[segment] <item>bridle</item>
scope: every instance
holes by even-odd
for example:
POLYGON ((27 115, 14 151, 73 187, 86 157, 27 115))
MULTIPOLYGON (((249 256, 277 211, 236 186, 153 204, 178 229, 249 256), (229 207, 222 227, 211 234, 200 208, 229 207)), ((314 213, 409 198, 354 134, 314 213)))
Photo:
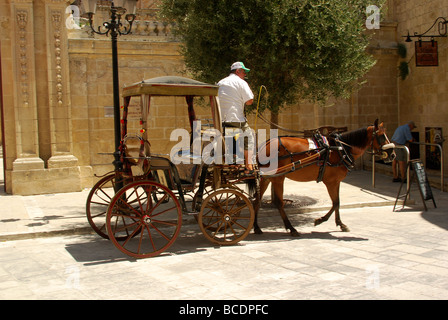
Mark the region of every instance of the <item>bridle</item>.
MULTIPOLYGON (((373 131, 371 141, 369 146, 371 151, 366 151, 366 153, 380 157, 383 161, 388 162, 392 161, 396 157, 394 150, 395 144, 391 143, 384 131, 384 129, 374 125, 373 127, 379 129, 373 131), (377 150, 374 146, 374 141, 376 141, 379 146, 377 150), (388 160, 390 157, 392 160, 388 160)), ((335 141, 350 148, 353 148, 353 146, 339 139, 337 135, 333 137, 335 141)))
POLYGON ((394 150, 395 144, 391 143, 386 134, 382 128, 378 128, 378 129, 373 131, 370 147, 371 151, 367 152, 367 153, 378 156, 384 161, 387 162, 394 160, 396 156, 394 150), (379 148, 375 150, 374 144, 373 146, 375 140, 379 146, 379 148), (388 160, 391 158, 392 160, 388 160))

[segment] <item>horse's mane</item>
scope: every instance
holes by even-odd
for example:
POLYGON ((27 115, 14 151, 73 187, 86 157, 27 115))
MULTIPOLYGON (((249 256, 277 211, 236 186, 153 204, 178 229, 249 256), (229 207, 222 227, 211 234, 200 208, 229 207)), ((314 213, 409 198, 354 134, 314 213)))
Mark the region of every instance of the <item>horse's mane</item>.
POLYGON ((363 148, 367 147, 368 139, 368 132, 367 127, 341 134, 340 140, 354 147, 363 148))

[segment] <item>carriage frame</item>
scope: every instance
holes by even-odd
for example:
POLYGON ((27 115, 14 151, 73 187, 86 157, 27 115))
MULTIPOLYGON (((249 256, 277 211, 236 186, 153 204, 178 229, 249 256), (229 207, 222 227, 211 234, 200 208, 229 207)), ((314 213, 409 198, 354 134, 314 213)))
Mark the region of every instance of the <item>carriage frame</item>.
MULTIPOLYGON (((218 97, 218 86, 205 83, 186 78, 169 76, 149 79, 124 87, 122 91, 123 105, 121 115, 121 141, 119 149, 120 161, 118 168, 101 178, 92 188, 87 198, 86 207, 87 218, 94 231, 103 238, 110 239, 119 250, 128 255, 137 258, 145 258, 160 255, 172 245, 178 236, 185 215, 194 215, 204 236, 214 244, 223 245, 233 245, 244 239, 250 232, 253 226, 255 214, 253 204, 259 196, 259 178, 257 169, 252 176, 244 175, 244 163, 217 164, 213 163, 205 163, 203 159, 195 159, 195 154, 179 155, 189 158, 180 164, 174 164, 168 155, 162 155, 152 152, 148 135, 149 115, 152 97, 160 96, 185 97, 191 132, 193 134, 193 123, 197 120, 194 108, 194 97, 208 98, 212 117, 211 126, 225 137, 221 120, 218 97), (137 98, 141 117, 139 134, 128 134, 128 116, 131 100, 137 98), (255 186, 253 194, 248 194, 242 184, 250 183, 255 186)), ((211 128, 201 128, 201 136, 207 134, 211 128)), ((221 155, 225 156, 225 149, 221 155)))

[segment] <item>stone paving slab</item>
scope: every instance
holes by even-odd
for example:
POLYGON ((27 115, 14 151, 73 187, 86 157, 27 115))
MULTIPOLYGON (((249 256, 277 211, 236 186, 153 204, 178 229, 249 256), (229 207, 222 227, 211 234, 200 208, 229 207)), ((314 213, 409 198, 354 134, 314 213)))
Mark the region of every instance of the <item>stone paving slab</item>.
POLYGON ((173 246, 159 257, 137 260, 125 256, 108 241, 90 234, 0 242, 0 299, 108 299, 191 300, 280 300, 317 299, 321 300, 408 299, 448 299, 448 219, 444 210, 391 212, 391 206, 346 209, 341 211, 342 219, 353 231, 348 233, 341 232, 331 220, 314 228, 312 221, 325 211, 292 215, 291 221, 301 233, 301 237, 293 238, 285 231, 278 216, 266 215, 260 221, 265 231, 263 235, 251 234, 237 246, 217 247, 207 241, 195 224, 184 225, 181 234, 173 246))
POLYGON ((299 238, 290 237, 275 209, 265 208, 260 217, 260 225, 264 231, 263 235, 251 234, 236 246, 222 247, 215 246, 206 240, 195 223, 184 223, 180 235, 172 247, 158 257, 138 260, 127 257, 109 241, 89 232, 84 209, 89 189, 84 192, 21 197, 0 194, 0 299, 134 299, 157 300, 277 300, 318 299, 322 300, 361 299, 448 299, 448 195, 433 189, 438 208, 428 202, 428 212, 424 210, 417 190, 411 192, 413 203, 396 212, 392 210, 399 185, 391 183, 389 177, 377 175, 376 188, 371 188, 369 172, 359 171, 351 173, 341 186, 341 219, 352 231, 348 233, 341 232, 332 219, 314 228, 313 220, 325 214, 330 203, 324 184, 287 182, 285 197, 294 201, 286 207, 291 221, 301 234, 299 238))

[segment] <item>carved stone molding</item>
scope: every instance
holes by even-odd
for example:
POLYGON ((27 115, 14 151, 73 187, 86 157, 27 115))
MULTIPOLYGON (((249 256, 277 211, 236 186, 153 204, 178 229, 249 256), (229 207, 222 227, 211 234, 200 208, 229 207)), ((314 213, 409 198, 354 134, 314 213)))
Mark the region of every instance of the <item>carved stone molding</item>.
POLYGON ((29 89, 28 62, 29 58, 27 52, 27 28, 29 16, 29 12, 23 9, 19 9, 16 13, 16 22, 18 31, 17 33, 18 37, 16 41, 17 41, 17 51, 18 51, 16 55, 18 63, 18 68, 20 85, 21 97, 21 104, 25 107, 29 107, 29 89))
POLYGON ((63 79, 62 68, 63 70, 62 61, 62 57, 61 53, 64 49, 61 44, 62 44, 61 32, 62 32, 61 28, 62 24, 62 17, 61 12, 57 11, 51 11, 51 18, 53 30, 53 41, 54 57, 56 81, 55 80, 56 94, 57 106, 62 108, 63 102, 63 79))
MULTIPOLYGON (((39 158, 38 135, 37 112, 35 75, 34 48, 33 4, 25 1, 16 2, 12 3, 11 18, 13 22, 13 56, 15 63, 13 72, 14 78, 14 107, 15 121, 16 143, 17 159, 24 158, 30 158, 34 159, 39 158)), ((33 159, 32 163, 37 163, 33 159)))
MULTIPOLYGON (((69 94, 68 49, 66 31, 66 21, 65 4, 58 4, 48 3, 46 6, 46 14, 47 28, 46 32, 47 42, 48 72, 48 77, 49 81, 48 86, 50 114, 51 146, 51 153, 52 157, 72 154, 71 119, 71 109, 69 94)), ((52 161, 49 161, 47 166, 51 166, 52 161)), ((74 162, 70 160, 70 166, 74 162)))

